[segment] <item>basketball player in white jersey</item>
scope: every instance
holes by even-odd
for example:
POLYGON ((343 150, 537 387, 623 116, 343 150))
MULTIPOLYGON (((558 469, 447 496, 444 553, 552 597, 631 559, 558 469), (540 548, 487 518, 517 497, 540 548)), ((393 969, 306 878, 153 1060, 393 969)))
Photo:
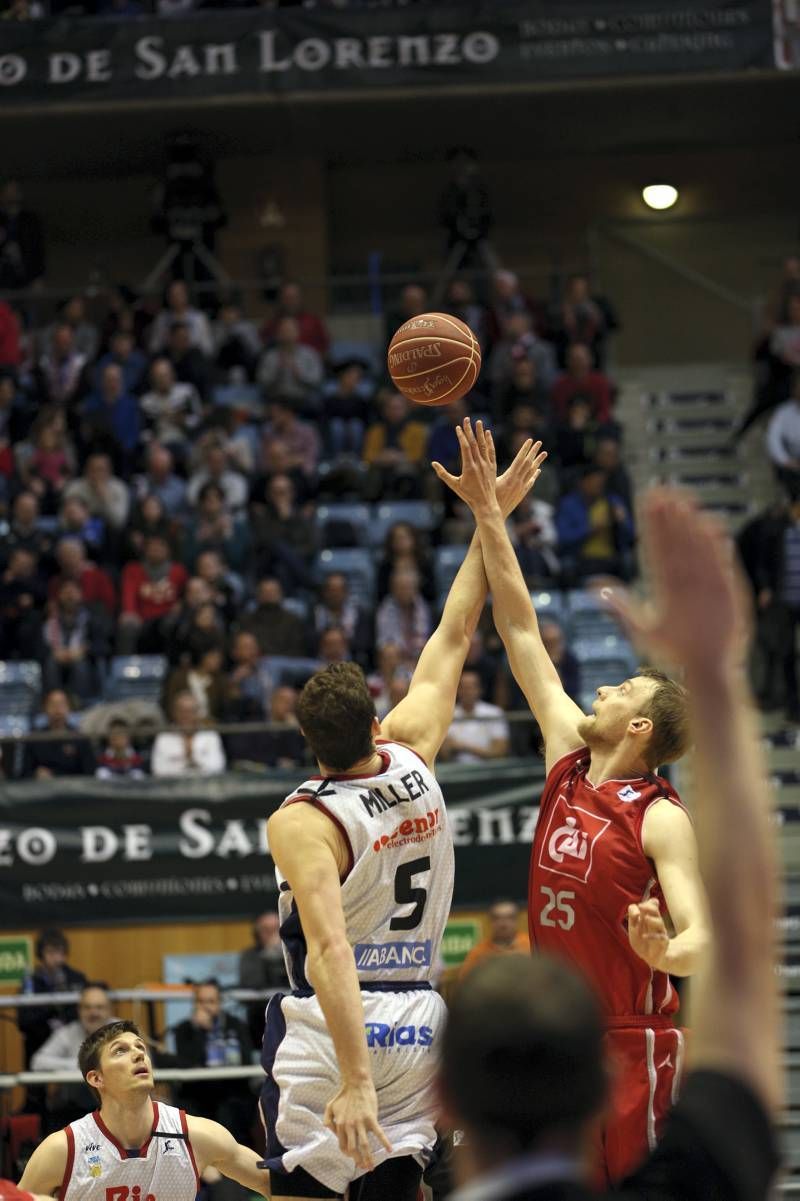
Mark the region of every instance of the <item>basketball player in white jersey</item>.
MULTIPOLYGON (((263 1061, 267 1077, 261 1099, 273 1198, 336 1198, 347 1194, 349 1201, 415 1201, 422 1170, 436 1140, 433 1077, 445 1006, 430 984, 452 899, 453 850, 446 809, 432 767, 452 719, 457 685, 488 590, 480 550, 475 539, 449 593, 439 626, 422 652, 406 698, 379 724, 362 671, 353 664, 336 664, 311 677, 296 708, 299 721, 320 771, 290 795, 268 823, 269 846, 277 867, 282 940, 293 993, 272 998, 267 1009, 263 1061)), ((497 486, 501 507, 511 513, 536 480, 543 455, 528 441, 497 486)))
POLYGON ((85 1080, 100 1098, 100 1108, 46 1138, 30 1157, 19 1187, 40 1194, 58 1193, 59 1201, 194 1201, 203 1171, 210 1166, 256 1193, 269 1197, 269 1180, 256 1152, 237 1143, 226 1129, 214 1121, 186 1115, 183 1110, 150 1100, 154 1084, 152 1067, 146 1046, 134 1022, 116 1021, 103 1026, 84 1041, 79 1052, 79 1065, 85 1080))

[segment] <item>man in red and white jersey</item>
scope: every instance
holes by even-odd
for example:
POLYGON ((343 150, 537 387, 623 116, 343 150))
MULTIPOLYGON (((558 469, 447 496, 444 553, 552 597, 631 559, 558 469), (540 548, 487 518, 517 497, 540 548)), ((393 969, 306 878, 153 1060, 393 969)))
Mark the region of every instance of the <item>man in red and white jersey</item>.
POLYGON ((683 1036, 670 1019, 679 1004, 668 976, 694 973, 708 944, 707 906, 697 866, 696 844, 691 822, 674 789, 654 773, 658 765, 679 759, 688 746, 687 696, 683 688, 659 671, 643 670, 621 683, 598 688, 591 715, 585 715, 565 693, 539 633, 535 612, 494 497, 495 457, 490 433, 476 437, 469 427, 458 431, 462 452, 462 475, 456 479, 435 464, 436 474, 470 505, 476 517, 495 620, 516 679, 525 694, 544 736, 547 774, 533 846, 529 880, 529 929, 532 947, 567 958, 592 984, 604 1009, 613 1079, 610 1104, 601 1134, 598 1171, 599 1183, 615 1183, 634 1169, 655 1144, 665 1115, 678 1093, 683 1059, 683 1036), (670 937, 662 913, 668 913, 674 933, 670 937))
POLYGON ((184 1111, 150 1099, 154 1084, 151 1061, 138 1028, 130 1021, 115 1021, 101 1027, 85 1040, 79 1052, 79 1065, 84 1078, 100 1099, 100 1109, 48 1136, 29 1158, 19 1188, 39 1194, 58 1194, 60 1201, 188 1201, 193 1201, 200 1187, 200 1176, 209 1165, 256 1193, 269 1198, 269 1174, 258 1166, 258 1153, 237 1143, 226 1129, 214 1121, 186 1115, 184 1111))

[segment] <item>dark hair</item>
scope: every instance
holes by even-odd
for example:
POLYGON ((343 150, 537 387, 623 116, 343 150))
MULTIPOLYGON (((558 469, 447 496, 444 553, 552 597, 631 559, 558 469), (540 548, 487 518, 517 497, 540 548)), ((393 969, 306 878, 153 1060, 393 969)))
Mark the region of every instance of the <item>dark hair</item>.
POLYGON ((80 987, 79 998, 83 996, 88 990, 99 989, 109 994, 110 989, 106 981, 93 980, 87 981, 80 987))
POLYGON ((370 754, 373 748, 372 725, 376 715, 374 703, 369 691, 363 671, 353 662, 332 664, 309 679, 301 691, 296 710, 298 720, 315 758, 321 763, 338 771, 345 771, 370 754))
POLYGON ((653 668, 643 667, 638 669, 637 674, 656 683, 656 687, 643 711, 643 716, 649 717, 653 723, 653 730, 646 754, 647 765, 653 770, 660 765, 676 761, 687 751, 691 741, 688 705, 688 693, 686 689, 663 672, 653 668))
POLYGON ((423 537, 418 528, 409 522, 401 520, 392 524, 387 531, 384 542, 384 555, 386 560, 391 562, 394 554, 392 547, 393 538, 399 527, 410 531, 412 538, 412 554, 418 567, 422 566, 425 558, 423 537))
POLYGON ((104 1047, 124 1033, 131 1033, 142 1039, 142 1034, 136 1023, 128 1020, 118 1020, 103 1025, 86 1037, 79 1048, 78 1057, 78 1065, 84 1080, 98 1101, 102 1100, 100 1093, 86 1081, 87 1073, 99 1069, 102 1052, 104 1047))
POLYGON ((213 480, 208 480, 200 489, 198 495, 198 502, 202 503, 209 494, 216 493, 221 500, 225 501, 225 494, 223 489, 213 480))
POLYGON ((533 1148, 545 1132, 557 1129, 573 1132, 577 1141, 583 1124, 600 1109, 606 1092, 603 1052, 603 1024, 599 1006, 585 983, 564 964, 543 954, 532 958, 520 954, 488 960, 476 968, 457 992, 451 1006, 443 1040, 441 1075, 444 1097, 456 1120, 470 1126, 470 1136, 491 1144, 499 1140, 509 1143, 520 1153, 533 1148))
POLYGON ((200 988, 211 987, 215 988, 220 995, 222 991, 220 983, 216 977, 211 977, 194 983, 194 986, 196 993, 200 988))
POLYGON ((123 730, 126 732, 130 732, 130 725, 128 721, 121 717, 114 717, 109 723, 107 729, 107 733, 109 733, 113 730, 123 730))
POLYGON ((48 947, 62 949, 67 955, 69 952, 69 945, 68 940, 62 931, 56 928, 46 928, 41 931, 36 940, 35 949, 36 958, 41 960, 44 949, 48 947))

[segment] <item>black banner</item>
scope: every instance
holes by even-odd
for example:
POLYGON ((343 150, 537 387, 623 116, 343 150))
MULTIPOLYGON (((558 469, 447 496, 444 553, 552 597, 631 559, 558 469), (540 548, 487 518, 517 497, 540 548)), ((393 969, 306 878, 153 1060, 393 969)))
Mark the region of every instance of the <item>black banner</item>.
POLYGON ((477 0, 459 5, 444 3, 402 10, 286 11, 247 10, 199 13, 188 19, 66 20, 5 23, 0 48, 0 111, 16 104, 32 105, 176 99, 245 94, 337 93, 404 87, 531 85, 560 80, 661 73, 730 71, 774 66, 771 0, 530 0, 526 3, 477 0))
MULTIPOLYGON (((250 917, 275 901, 274 867, 266 846, 265 821, 297 783, 297 774, 275 773, 265 780, 231 776, 205 781, 103 782, 85 779, 0 785, 0 929, 59 924, 250 917)), ((500 894, 525 898, 529 854, 543 777, 538 764, 514 763, 442 768, 439 774, 451 822, 456 850, 455 905, 483 906, 500 894)))

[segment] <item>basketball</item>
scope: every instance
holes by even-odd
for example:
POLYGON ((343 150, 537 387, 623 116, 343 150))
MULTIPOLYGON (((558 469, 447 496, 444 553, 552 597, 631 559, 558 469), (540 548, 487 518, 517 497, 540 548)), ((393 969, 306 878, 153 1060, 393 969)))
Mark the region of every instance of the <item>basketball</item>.
POLYGON ((481 366, 481 354, 478 342, 470 328, 459 319, 442 313, 426 313, 410 319, 395 332, 388 349, 388 367, 393 383, 402 394, 419 405, 436 406, 450 404, 466 395, 475 385, 481 366))

